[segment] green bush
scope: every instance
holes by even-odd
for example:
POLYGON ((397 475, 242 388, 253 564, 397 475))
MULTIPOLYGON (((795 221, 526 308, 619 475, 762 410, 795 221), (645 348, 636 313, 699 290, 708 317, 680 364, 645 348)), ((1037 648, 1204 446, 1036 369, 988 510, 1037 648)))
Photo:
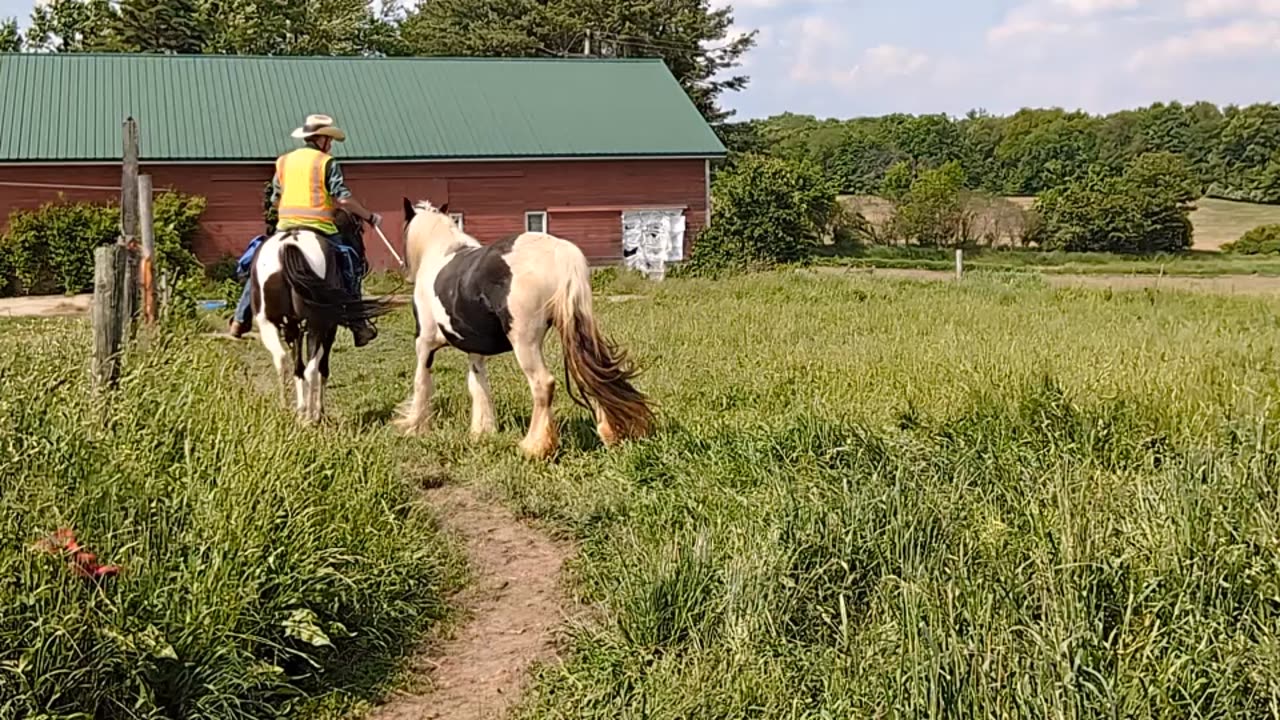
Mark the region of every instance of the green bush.
POLYGON ((890 223, 890 234, 899 239, 929 246, 951 246, 964 244, 972 218, 967 206, 964 171, 958 162, 950 162, 938 168, 923 172, 913 181, 897 207, 890 223))
POLYGON ((1111 176, 1095 173, 1083 180, 1053 188, 1041 194, 1035 204, 1038 222, 1028 240, 1047 250, 1141 254, 1185 251, 1192 246, 1192 225, 1188 215, 1197 188, 1181 158, 1167 153, 1150 153, 1139 157, 1127 167, 1123 175, 1111 176))
POLYGON ((1237 240, 1223 245, 1221 250, 1228 253, 1249 255, 1268 254, 1280 254, 1280 224, 1273 224, 1256 227, 1246 232, 1237 240))
POLYGON ((0 253, 7 257, 14 289, 19 294, 79 293, 91 290, 93 278, 93 252, 96 247, 114 242, 119 234, 119 216, 117 207, 85 202, 71 203, 52 201, 34 210, 16 210, 9 217, 9 229, 2 242, 0 253))
POLYGON ((764 267, 801 260, 809 256, 823 236, 828 233, 836 210, 836 190, 833 183, 812 163, 757 156, 747 156, 718 176, 713 186, 713 212, 711 224, 696 237, 688 270, 696 272, 735 268, 764 267))
MULTIPOLYGON (((0 268, 0 288, 4 293, 24 295, 89 292, 92 288, 95 247, 115 242, 119 236, 120 217, 118 206, 111 203, 67 202, 60 200, 46 203, 33 210, 17 210, 10 214, 8 232, 0 241, 0 253, 5 259, 0 268)), ((198 274, 201 268, 191 248, 206 202, 202 197, 166 192, 156 196, 154 205, 155 261, 157 277, 164 275, 172 282, 198 274)))
POLYGON ((154 222, 155 262, 157 271, 178 278, 194 277, 203 271, 192 250, 193 242, 199 227, 199 221, 207 205, 204 197, 167 192, 156 196, 154 204, 154 222))

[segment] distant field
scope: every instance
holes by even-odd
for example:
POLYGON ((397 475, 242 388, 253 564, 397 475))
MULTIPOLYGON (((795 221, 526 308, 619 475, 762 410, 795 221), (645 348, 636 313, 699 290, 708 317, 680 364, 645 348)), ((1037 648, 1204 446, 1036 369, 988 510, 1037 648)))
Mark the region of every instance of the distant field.
MULTIPOLYGON (((1194 249, 1216 251, 1224 244, 1239 238, 1241 234, 1259 225, 1280 223, 1280 206, 1256 204, 1209 198, 1203 198, 1197 202, 1197 208, 1191 215, 1194 231, 1194 249)), ((890 218, 893 204, 883 198, 872 196, 845 196, 844 201, 860 211, 878 228, 890 218)), ((1024 208, 1029 208, 1034 201, 1034 197, 1009 197, 1005 199, 1024 208)))

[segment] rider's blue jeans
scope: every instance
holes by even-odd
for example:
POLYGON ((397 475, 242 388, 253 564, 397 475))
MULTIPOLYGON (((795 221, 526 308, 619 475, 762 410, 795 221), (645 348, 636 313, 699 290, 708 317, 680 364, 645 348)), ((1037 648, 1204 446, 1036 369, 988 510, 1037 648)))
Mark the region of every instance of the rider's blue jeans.
MULTIPOLYGON (((341 236, 324 236, 331 242, 342 249, 338 252, 340 273, 343 281, 344 287, 357 298, 363 297, 362 292, 362 272, 358 272, 356 265, 360 262, 354 248, 344 242, 341 236)), ((250 327, 251 321, 251 289, 247 278, 241 296, 235 310, 234 319, 246 328, 250 327)))

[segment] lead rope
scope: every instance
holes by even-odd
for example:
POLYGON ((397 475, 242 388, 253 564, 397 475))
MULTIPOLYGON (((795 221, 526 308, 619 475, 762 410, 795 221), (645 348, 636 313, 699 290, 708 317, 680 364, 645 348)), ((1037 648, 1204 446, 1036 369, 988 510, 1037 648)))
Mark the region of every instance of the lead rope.
MULTIPOLYGON (((381 299, 387 302, 409 284, 406 271, 408 269, 404 261, 396 251, 393 246, 378 225, 372 225, 381 240, 397 261, 401 271, 399 284, 389 293, 385 294, 381 299)), ((408 302, 412 305, 412 296, 408 302)))

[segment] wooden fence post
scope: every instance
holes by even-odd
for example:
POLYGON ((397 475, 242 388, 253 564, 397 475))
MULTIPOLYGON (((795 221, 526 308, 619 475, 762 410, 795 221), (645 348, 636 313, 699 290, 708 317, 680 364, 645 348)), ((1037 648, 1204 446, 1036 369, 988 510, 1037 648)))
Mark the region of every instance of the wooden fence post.
POLYGON ((958 247, 955 250, 955 269, 956 281, 961 281, 963 274, 963 250, 958 247))
POLYGON ((100 246, 94 251, 94 291, 91 308, 91 317, 93 329, 93 345, 92 368, 94 384, 99 387, 115 385, 119 377, 120 355, 127 329, 130 309, 127 293, 128 250, 120 244, 100 246))
POLYGON ((123 145, 123 161, 120 208, 122 241, 125 246, 137 246, 139 231, 139 203, 138 167, 139 161, 138 128, 136 121, 130 116, 124 122, 123 145))
POLYGON ((143 312, 145 323, 149 326, 154 325, 156 318, 154 275, 154 227, 153 204, 153 185, 151 176, 144 174, 138 176, 138 193, 140 220, 141 246, 140 284, 142 292, 143 312))
POLYGON ((139 225, 139 196, 138 192, 139 152, 138 124, 134 118, 128 116, 123 125, 123 158, 120 211, 121 223, 121 234, 120 243, 127 252, 123 262, 124 268, 123 285, 121 289, 127 325, 125 329, 126 336, 132 333, 132 320, 141 311, 141 295, 138 281, 139 225))

